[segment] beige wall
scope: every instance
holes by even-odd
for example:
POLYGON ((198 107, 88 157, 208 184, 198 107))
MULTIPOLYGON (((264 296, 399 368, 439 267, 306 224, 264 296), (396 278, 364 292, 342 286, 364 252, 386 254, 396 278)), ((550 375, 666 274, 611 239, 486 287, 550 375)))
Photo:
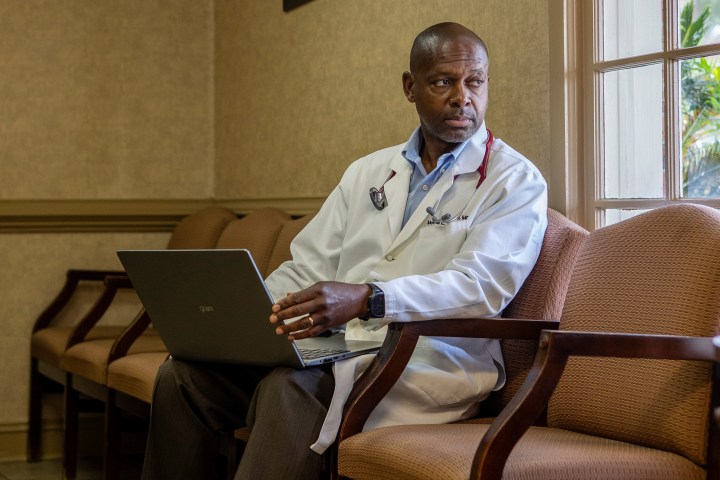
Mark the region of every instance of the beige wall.
POLYGON ((409 48, 417 32, 439 21, 457 21, 473 29, 487 42, 491 57, 490 105, 487 125, 500 137, 534 161, 549 177, 548 18, 547 2, 535 0, 352 0, 316 0, 286 15, 280 8, 268 8, 268 0, 217 0, 216 4, 216 75, 216 196, 220 198, 253 197, 323 197, 332 189, 349 162, 379 148, 404 142, 418 121, 413 106, 406 101, 401 90, 401 75, 408 67, 409 48))
MULTIPOLYGON (((348 163, 376 149, 405 141, 417 122, 413 106, 403 97, 400 80, 414 36, 425 27, 442 20, 458 21, 477 31, 485 40, 491 52, 491 84, 488 126, 500 137, 525 154, 549 177, 548 6, 543 0, 316 0, 289 13, 282 13, 280 0, 0 0, 0 267, 0 302, 4 305, 0 379, 0 436, 23 431, 26 414, 29 333, 33 320, 61 286, 67 267, 119 268, 114 252, 117 248, 160 248, 167 242, 167 228, 132 233, 128 230, 148 229, 141 218, 169 210, 188 213, 193 206, 215 200, 232 205, 264 205, 283 198, 286 205, 316 205, 336 183, 348 163), (86 219, 85 232, 61 233, 74 213, 86 219), (118 220, 117 213, 135 215, 129 225, 118 220)), ((117 317, 129 316, 137 306, 131 298, 122 301, 117 317)))
POLYGON ((0 0, 0 57, 2 61, 0 144, 0 200, 53 199, 218 199, 324 197, 350 161, 378 148, 405 141, 416 122, 415 110, 402 96, 400 77, 407 64, 409 46, 418 30, 439 21, 456 20, 476 30, 487 41, 491 54, 491 95, 488 125, 497 135, 525 154, 548 176, 548 3, 536 0, 352 0, 316 0, 287 14, 266 0, 176 0, 168 2, 137 0, 0 0))
POLYGON ((212 83, 212 1, 176 0, 163 2, 143 0, 0 0, 0 113, 0 158, 3 164, 0 179, 0 199, 76 199, 209 197, 212 189, 213 138, 212 83))
MULTIPOLYGON (((0 0, 0 272, 0 301, 1 305, 0 368, 0 459, 24 456, 24 433, 26 428, 30 333, 34 319, 61 288, 68 268, 121 268, 114 252, 120 248, 162 248, 167 242, 168 232, 123 233, 91 231, 117 228, 122 231, 144 229, 141 218, 135 225, 120 222, 107 207, 107 200, 148 199, 206 199, 212 197, 214 149, 213 90, 213 14, 212 0, 0 0), (86 233, 64 233, 63 218, 42 227, 59 207, 71 216, 91 210, 94 224, 86 233), (45 233, 30 233, 38 228, 45 233)), ((140 308, 133 295, 122 295, 108 321, 128 321, 140 308)), ((121 213, 146 214, 142 202, 129 204, 121 213)), ((69 312, 77 315, 90 305, 91 297, 87 295, 69 312)), ((58 408, 48 410, 50 424, 57 426, 58 408)))

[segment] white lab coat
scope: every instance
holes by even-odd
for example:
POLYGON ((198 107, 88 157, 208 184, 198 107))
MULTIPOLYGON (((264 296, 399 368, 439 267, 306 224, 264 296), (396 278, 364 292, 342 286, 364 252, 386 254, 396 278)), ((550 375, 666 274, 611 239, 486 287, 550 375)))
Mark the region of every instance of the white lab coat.
MULTIPOLYGON (((485 181, 477 189, 478 169, 484 157, 487 132, 484 123, 455 161, 452 172, 446 172, 429 191, 424 201, 401 229, 412 169, 401 153, 405 144, 384 149, 357 160, 349 167, 314 219, 300 233, 291 244, 292 261, 286 262, 267 278, 267 286, 276 299, 325 279, 353 283, 374 282, 385 292, 386 317, 365 322, 355 318, 346 325, 346 339, 384 339, 387 322, 498 315, 520 288, 537 259, 546 227, 547 194, 545 180, 534 165, 499 139, 493 142, 485 181), (389 206, 379 212, 371 203, 368 192, 372 186, 379 188, 393 171, 397 173, 383 185, 389 206), (440 200, 437 216, 462 213, 463 218, 446 224, 433 224, 425 208, 440 200)), ((413 423, 445 423, 470 417, 476 413, 478 402, 504 384, 504 370, 498 339, 421 338, 405 372, 372 414, 364 428, 413 423)), ((368 355, 335 363, 336 392, 318 442, 311 447, 320 454, 335 440, 343 405, 354 382, 373 358, 368 355)))

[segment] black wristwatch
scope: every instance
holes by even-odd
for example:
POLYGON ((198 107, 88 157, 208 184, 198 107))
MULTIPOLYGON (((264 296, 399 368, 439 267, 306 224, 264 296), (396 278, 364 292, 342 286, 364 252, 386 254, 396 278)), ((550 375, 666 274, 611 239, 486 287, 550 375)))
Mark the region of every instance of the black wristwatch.
POLYGON ((368 298, 367 307, 367 313, 363 316, 358 317, 362 320, 367 320, 371 318, 381 318, 385 316, 385 299, 383 290, 373 283, 367 283, 371 290, 371 294, 368 298))

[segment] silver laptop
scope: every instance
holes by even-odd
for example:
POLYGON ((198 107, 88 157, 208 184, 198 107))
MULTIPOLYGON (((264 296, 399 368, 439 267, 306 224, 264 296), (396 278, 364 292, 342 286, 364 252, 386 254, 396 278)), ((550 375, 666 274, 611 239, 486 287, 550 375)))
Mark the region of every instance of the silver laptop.
POLYGON ((214 249, 210 250, 122 250, 117 253, 143 305, 171 355, 176 358, 199 361, 294 367, 299 368, 327 363, 378 350, 381 342, 345 341, 342 333, 289 342, 287 336, 275 334, 275 327, 268 319, 274 302, 249 252, 243 249, 228 250, 214 249))

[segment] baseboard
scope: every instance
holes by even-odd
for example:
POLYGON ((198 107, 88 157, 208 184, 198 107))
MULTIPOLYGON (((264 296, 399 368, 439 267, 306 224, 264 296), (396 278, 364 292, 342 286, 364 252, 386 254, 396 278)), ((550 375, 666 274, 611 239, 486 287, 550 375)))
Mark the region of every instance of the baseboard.
MULTIPOLYGON (((27 423, 6 423, 0 425, 0 461, 26 461, 26 452, 28 428, 27 423)), ((80 420, 79 444, 78 448, 80 455, 87 456, 102 455, 103 435, 103 414, 82 414, 80 420)), ((58 420, 44 421, 42 432, 42 459, 53 459, 62 458, 63 437, 62 422, 58 420)))

